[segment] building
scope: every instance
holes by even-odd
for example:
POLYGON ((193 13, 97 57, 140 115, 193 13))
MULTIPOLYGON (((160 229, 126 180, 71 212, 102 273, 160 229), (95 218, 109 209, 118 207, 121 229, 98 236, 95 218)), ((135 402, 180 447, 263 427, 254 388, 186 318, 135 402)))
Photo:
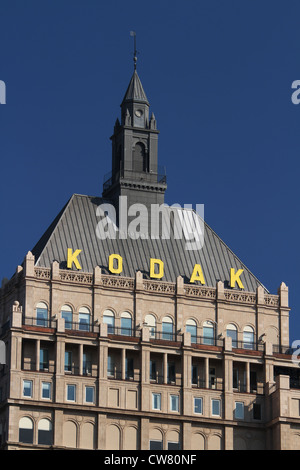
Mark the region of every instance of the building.
MULTIPOLYGON (((152 239, 141 236, 137 239, 127 236, 113 224, 108 226, 109 237, 101 237, 101 221, 106 219, 105 204, 112 202, 117 210, 116 225, 120 226, 120 197, 125 197, 128 205, 143 204, 150 212, 152 205, 163 205, 167 174, 158 166, 158 132, 155 116, 149 113, 149 103, 135 68, 121 106, 121 122, 117 119, 112 137, 112 173, 105 179, 102 198, 74 194, 9 281, 4 281, 0 293, 0 311, 1 339, 6 346, 6 364, 0 365, 0 442, 3 449, 119 449, 124 450, 147 449, 199 450, 204 449, 300 449, 300 385, 298 364, 293 362, 289 345, 289 319, 288 288, 282 282, 276 296, 270 293, 194 210, 165 207, 159 214, 162 219, 153 219, 148 212, 139 219, 140 232, 149 227, 159 236, 152 239), (201 249, 186 250, 187 236, 175 237, 177 222, 204 228, 204 244, 201 249), (170 221, 170 236, 166 238, 161 221, 170 221)), ((134 217, 128 213, 129 220, 134 222, 134 217)))

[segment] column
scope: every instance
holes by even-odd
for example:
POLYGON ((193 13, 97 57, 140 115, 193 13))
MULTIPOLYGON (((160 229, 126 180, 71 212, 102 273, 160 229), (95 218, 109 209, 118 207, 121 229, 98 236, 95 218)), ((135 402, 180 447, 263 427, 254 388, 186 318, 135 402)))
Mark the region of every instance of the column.
POLYGON ((192 357, 190 352, 185 350, 183 350, 182 358, 182 383, 183 387, 187 388, 191 388, 192 364, 192 357))
POLYGON ((40 340, 38 340, 40 339, 36 340, 35 355, 36 367, 36 371, 39 371, 40 369, 40 340))
POLYGON ((98 432, 97 447, 98 451, 100 449, 105 450, 106 448, 106 421, 107 415, 105 414, 98 414, 98 432))
POLYGON ((185 450, 191 450, 191 423, 189 422, 184 422, 182 425, 182 434, 183 432, 182 441, 182 449, 185 450))
POLYGON ((140 449, 143 450, 149 450, 149 419, 147 418, 141 418, 140 421, 140 449))
POLYGON ((63 337, 57 336, 56 345, 56 378, 55 382, 56 394, 56 401, 61 402, 63 402, 65 398, 64 381, 64 376, 65 370, 64 372, 65 360, 65 341, 63 337))
MULTIPOLYGON (((234 402, 233 395, 233 363, 232 358, 230 354, 225 352, 223 358, 223 376, 224 398, 224 418, 227 420, 232 420, 233 414, 233 400, 234 402)), ((230 444, 226 444, 227 434, 228 432, 228 440, 232 439, 231 434, 232 430, 229 426, 228 430, 225 426, 225 449, 231 449, 230 444)))
POLYGON ((231 426, 225 426, 224 433, 225 442, 224 443, 224 450, 232 450, 234 449, 233 444, 234 439, 233 432, 233 427, 231 426))
POLYGON ((122 380, 125 380, 126 378, 126 350, 124 347, 122 350, 122 359, 121 372, 121 376, 122 380))
POLYGON ((64 437, 63 434, 63 422, 64 414, 62 410, 60 410, 56 409, 55 411, 54 409, 54 418, 53 429, 54 433, 53 440, 54 446, 62 446, 64 437))
POLYGON ((64 375, 65 357, 65 341, 62 337, 57 337, 56 346, 56 374, 59 375, 64 375))
MULTIPOLYGON (((99 373, 98 388, 98 406, 107 406, 107 402, 106 397, 108 381, 107 378, 108 356, 108 345, 106 341, 99 339, 98 362, 99 373)), ((105 447, 100 447, 103 448, 105 447)))
POLYGON ((79 344, 79 375, 83 375, 83 344, 81 344, 83 343, 79 344))
POLYGON ((169 354, 165 353, 163 355, 163 383, 166 384, 167 384, 168 380, 168 355, 169 354))
POLYGON ((246 392, 249 393, 250 393, 250 362, 247 362, 246 365, 246 392))
POLYGON ((205 359, 205 388, 209 389, 209 359, 207 356, 205 359))

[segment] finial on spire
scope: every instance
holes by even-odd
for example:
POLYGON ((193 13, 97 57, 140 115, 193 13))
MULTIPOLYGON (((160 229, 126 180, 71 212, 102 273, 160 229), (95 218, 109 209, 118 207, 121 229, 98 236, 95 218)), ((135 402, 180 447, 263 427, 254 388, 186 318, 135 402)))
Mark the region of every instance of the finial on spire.
POLYGON ((133 58, 134 62, 134 70, 136 70, 137 57, 136 42, 136 32, 134 31, 130 31, 130 35, 134 37, 134 60, 133 58))

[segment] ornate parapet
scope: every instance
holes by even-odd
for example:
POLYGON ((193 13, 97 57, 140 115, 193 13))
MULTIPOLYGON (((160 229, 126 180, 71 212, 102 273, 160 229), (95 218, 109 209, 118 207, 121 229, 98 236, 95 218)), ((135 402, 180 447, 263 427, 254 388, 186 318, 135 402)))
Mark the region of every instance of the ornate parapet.
MULTIPOLYGON (((100 267, 96 267, 93 273, 64 269, 60 269, 57 262, 52 263, 52 268, 48 268, 33 266, 34 258, 31 253, 27 253, 25 265, 24 274, 38 280, 47 281, 53 280, 71 284, 75 284, 85 286, 96 286, 107 289, 122 289, 160 295, 173 296, 178 295, 190 298, 214 301, 228 302, 233 303, 276 308, 288 308, 288 288, 283 282, 278 291, 278 295, 273 295, 266 293, 263 287, 259 286, 255 292, 247 292, 242 290, 230 289, 224 289, 224 283, 220 280, 215 287, 211 287, 193 284, 184 284, 183 279, 180 275, 177 279, 175 283, 158 280, 144 279, 142 273, 138 270, 134 278, 116 275, 103 274, 100 267)), ((4 284, 1 290, 6 290, 16 282, 12 280, 4 284)))

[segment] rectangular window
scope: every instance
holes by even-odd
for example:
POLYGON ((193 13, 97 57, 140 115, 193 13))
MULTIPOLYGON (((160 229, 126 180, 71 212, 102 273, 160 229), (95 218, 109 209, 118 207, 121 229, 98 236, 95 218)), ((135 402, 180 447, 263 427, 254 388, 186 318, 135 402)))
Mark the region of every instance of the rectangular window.
POLYGON ((39 308, 37 308, 37 326, 46 327, 48 326, 48 313, 47 309, 39 308))
POLYGON ((157 338, 156 337, 156 330, 155 326, 150 326, 149 329, 150 338, 153 339, 157 338))
POLYGON ((92 366, 91 355, 88 353, 83 353, 83 374, 86 375, 90 375, 92 371, 92 366))
POLYGON ((203 406, 203 402, 202 398, 198 397, 195 397, 194 400, 194 413, 201 414, 202 414, 203 406))
POLYGON ((237 348, 237 330, 228 330, 227 328, 226 335, 227 337, 231 337, 232 341, 232 348, 237 348))
POLYGON ((261 420, 261 405, 259 404, 253 404, 253 419, 257 420, 261 420))
POLYGON ((161 410, 161 394, 156 393, 152 393, 152 409, 157 410, 161 410))
POLYGON ((253 332, 249 332, 245 331, 243 333, 243 348, 246 349, 254 349, 254 336, 253 332))
POLYGON ((150 440, 150 450, 163 450, 163 443, 162 441, 150 440))
POLYGON ((72 352, 70 351, 65 351, 65 371, 70 372, 72 371, 72 352))
POLYGON ((220 416, 220 400, 216 399, 212 399, 212 415, 215 416, 220 416))
POLYGON ((173 323, 169 322, 163 322, 162 325, 162 338, 163 340, 167 340, 172 341, 173 339, 173 323))
POLYGON ((85 389, 85 401, 88 403, 94 403, 94 387, 86 386, 85 389))
POLYGON ((192 385, 198 385, 198 367, 196 365, 192 365, 192 385))
POLYGON ((208 345, 214 345, 214 328, 212 327, 203 327, 203 344, 208 345))
POLYGON ((244 403, 242 402, 235 402, 235 418, 238 419, 244 419, 244 403))
POLYGON ((123 335, 132 336, 132 319, 130 318, 121 318, 121 334, 123 335))
POLYGON ((76 399, 76 385, 72 384, 68 384, 67 387, 67 401, 75 401, 76 399))
POLYGON ((152 360, 150 360, 150 380, 156 380, 156 362, 152 360))
POLYGON ((84 331, 90 331, 90 315, 85 313, 79 313, 79 330, 84 331))
POLYGON ((238 370, 235 368, 233 368, 233 389, 238 389, 238 370))
POLYGON ((51 383, 46 382, 42 382, 42 398, 45 399, 50 399, 51 397, 51 383))
POLYGON ((194 325, 187 325, 186 328, 186 332, 190 333, 191 335, 191 343, 197 343, 197 327, 194 325))
POLYGON ((61 314, 62 317, 65 321, 65 329, 72 329, 72 321, 73 317, 72 312, 66 311, 62 311, 61 314))
POLYGON ((215 368, 210 368, 209 371, 209 386, 211 389, 215 389, 216 387, 216 373, 215 368))
POLYGON ((112 316, 103 316, 103 323, 107 324, 107 328, 108 334, 114 334, 114 322, 115 324, 114 317, 112 316))
POLYGON ((40 370, 42 371, 46 369, 49 369, 49 363, 48 354, 48 350, 46 349, 40 349, 40 370))
POLYGON ((180 450, 180 443, 178 442, 168 442, 168 450, 180 450))
POLYGON ((24 380, 23 383, 23 396, 26 397, 32 397, 32 381, 24 380))
POLYGON ((113 362, 112 356, 108 355, 107 362, 107 375, 111 377, 114 376, 115 372, 115 366, 113 362))
POLYGON ((133 358, 126 358, 125 363, 126 379, 133 379, 134 377, 134 363, 133 358))
POLYGON ((170 410, 176 412, 180 411, 179 410, 179 396, 177 395, 170 395, 170 410))
POLYGON ((167 377, 168 383, 175 383, 175 363, 168 363, 167 366, 167 377))
POLYGON ((257 391, 257 375, 256 371, 250 371, 250 388, 251 392, 256 391, 257 391))

